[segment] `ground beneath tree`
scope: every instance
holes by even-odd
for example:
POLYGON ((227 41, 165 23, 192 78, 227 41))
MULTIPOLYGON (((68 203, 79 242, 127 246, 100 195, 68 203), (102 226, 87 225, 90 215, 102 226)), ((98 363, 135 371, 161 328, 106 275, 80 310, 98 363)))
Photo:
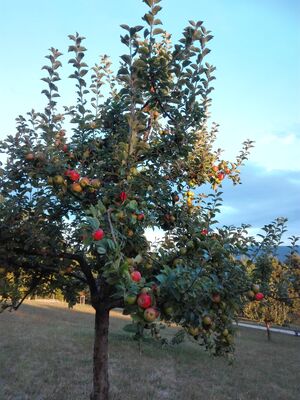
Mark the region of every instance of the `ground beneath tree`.
MULTIPOLYGON (((162 348, 158 344, 144 343, 140 355, 136 342, 132 341, 130 334, 125 333, 122 328, 129 321, 123 316, 115 312, 111 316, 110 362, 111 400, 180 400, 184 399, 189 400, 295 400, 300 398, 299 354, 300 344, 299 338, 272 333, 272 341, 268 343, 264 332, 240 328, 238 332, 236 355, 236 359, 233 365, 228 365, 227 360, 212 358, 198 346, 189 341, 175 348, 162 348)), ((32 301, 25 304, 16 313, 0 313, 0 400, 87 400, 91 389, 92 374, 93 312, 89 306, 78 306, 73 310, 69 310, 64 303, 44 301, 32 301)), ((171 330, 167 330, 166 334, 170 336, 171 330)))

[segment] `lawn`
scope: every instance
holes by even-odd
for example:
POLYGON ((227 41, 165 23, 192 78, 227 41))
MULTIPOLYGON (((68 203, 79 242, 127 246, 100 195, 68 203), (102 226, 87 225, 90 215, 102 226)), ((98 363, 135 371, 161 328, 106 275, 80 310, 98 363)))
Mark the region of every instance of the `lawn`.
MULTIPOLYGON (((244 329, 238 331, 235 362, 230 366, 225 359, 212 358, 198 346, 189 341, 174 348, 160 348, 159 344, 144 343, 140 355, 136 342, 132 341, 130 334, 125 333, 122 328, 128 321, 121 315, 115 312, 111 315, 110 362, 111 400, 162 400, 166 399, 179 400, 251 400, 293 400, 300 399, 300 338, 272 333, 272 341, 268 343, 264 332, 244 329)), ((93 330, 93 314, 90 306, 78 306, 73 310, 69 310, 63 303, 35 301, 25 303, 17 312, 0 314, 0 400, 88 400, 91 387, 91 381, 93 330)))

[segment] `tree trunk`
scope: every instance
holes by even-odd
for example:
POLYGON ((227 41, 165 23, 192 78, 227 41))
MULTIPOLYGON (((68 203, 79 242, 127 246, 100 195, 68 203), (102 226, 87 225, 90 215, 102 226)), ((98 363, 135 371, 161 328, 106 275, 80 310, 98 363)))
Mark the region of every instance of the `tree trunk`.
POLYGON ((93 390, 89 400, 108 400, 109 389, 108 370, 108 341, 109 319, 109 310, 105 309, 96 309, 95 322, 95 335, 94 344, 93 367, 93 390))
POLYGON ((269 324, 269 322, 265 322, 266 327, 267 331, 267 336, 269 342, 271 339, 270 322, 269 324))

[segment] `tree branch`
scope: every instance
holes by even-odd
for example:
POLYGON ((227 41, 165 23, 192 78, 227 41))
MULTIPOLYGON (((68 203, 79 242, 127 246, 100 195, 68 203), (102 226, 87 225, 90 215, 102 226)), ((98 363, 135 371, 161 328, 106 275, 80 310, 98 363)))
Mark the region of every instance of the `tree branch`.
POLYGON ((33 279, 31 285, 29 289, 25 294, 21 300, 19 302, 17 306, 13 306, 13 309, 16 310, 21 306, 24 301, 36 288, 40 282, 41 281, 41 277, 40 277, 35 280, 36 279, 33 279))

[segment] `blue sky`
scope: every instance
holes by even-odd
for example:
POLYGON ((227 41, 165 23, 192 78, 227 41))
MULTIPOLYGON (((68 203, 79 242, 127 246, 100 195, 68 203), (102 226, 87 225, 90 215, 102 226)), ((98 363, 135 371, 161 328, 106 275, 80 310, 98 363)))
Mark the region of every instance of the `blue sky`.
MULTIPOLYGON (((175 42, 188 20, 203 20, 206 28, 212 31, 214 38, 210 45, 209 62, 217 67, 211 119, 221 125, 217 145, 224 149, 224 158, 231 158, 239 151, 241 142, 248 138, 257 141, 247 164, 242 170, 242 184, 235 188, 225 182, 223 215, 221 221, 227 224, 249 223, 254 227, 253 231, 279 216, 289 217, 289 234, 300 234, 300 34, 300 1, 294 0, 163 0, 161 18, 167 31, 171 33, 175 42)), ((1 58, 0 71, 1 94, 0 98, 1 138, 14 132, 15 116, 25 113, 32 108, 41 109, 45 101, 40 92, 43 88, 41 67, 44 63, 48 48, 54 46, 67 55, 63 60, 67 64, 68 35, 77 32, 87 37, 85 44, 88 49, 87 60, 91 67, 101 54, 109 54, 117 67, 118 57, 124 49, 119 40, 121 23, 132 25, 139 24, 147 6, 140 0, 114 0, 109 2, 101 0, 54 0, 42 2, 38 0, 5 0, 1 2, 0 27, 1 58)), ((71 81, 63 86, 64 104, 72 103, 73 87, 71 81)), ((70 73, 66 66, 65 77, 70 73)))

